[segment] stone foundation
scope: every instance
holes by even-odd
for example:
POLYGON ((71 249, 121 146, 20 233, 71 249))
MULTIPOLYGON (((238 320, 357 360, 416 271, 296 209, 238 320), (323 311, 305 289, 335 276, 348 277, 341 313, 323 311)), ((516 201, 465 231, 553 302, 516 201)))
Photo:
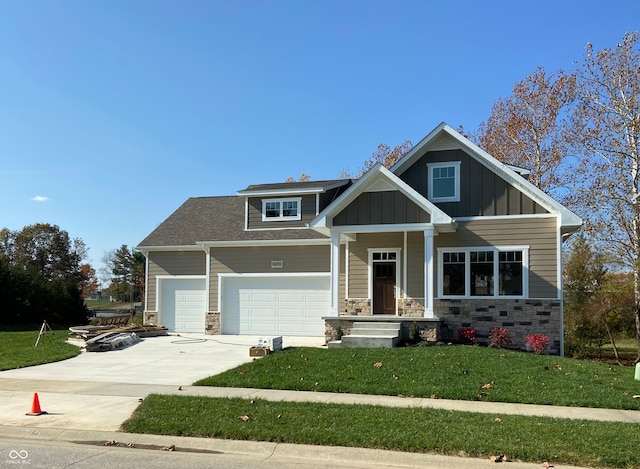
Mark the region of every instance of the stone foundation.
POLYGON ((476 329, 476 342, 482 345, 488 345, 490 333, 493 327, 502 327, 509 330, 511 338, 511 343, 508 347, 524 350, 527 335, 539 333, 549 337, 550 341, 545 353, 552 354, 559 354, 561 341, 561 302, 554 299, 524 300, 502 299, 454 299, 450 300, 436 299, 434 303, 434 314, 438 317, 444 319, 447 328, 448 340, 457 340, 457 329, 465 327, 472 327, 476 329))
POLYGON ((341 311, 341 316, 371 316, 371 300, 367 298, 346 298, 345 301, 345 306, 342 313, 341 311))
POLYGON ((209 311, 206 316, 205 325, 205 334, 212 335, 218 335, 221 333, 220 322, 220 313, 215 311, 209 311))
POLYGON ((158 325, 158 312, 156 311, 144 311, 143 314, 143 324, 146 325, 158 325))
POLYGON ((398 316, 413 317, 424 317, 424 298, 402 298, 397 300, 397 312, 398 316))
POLYGON ((401 323, 402 340, 408 341, 413 323, 416 323, 419 329, 419 334, 422 340, 432 342, 436 342, 441 339, 441 335, 444 324, 442 320, 438 318, 410 317, 401 317, 393 315, 378 315, 369 317, 355 316, 350 316, 328 317, 323 318, 325 322, 325 343, 335 340, 339 340, 340 335, 349 335, 355 322, 384 322, 401 323))

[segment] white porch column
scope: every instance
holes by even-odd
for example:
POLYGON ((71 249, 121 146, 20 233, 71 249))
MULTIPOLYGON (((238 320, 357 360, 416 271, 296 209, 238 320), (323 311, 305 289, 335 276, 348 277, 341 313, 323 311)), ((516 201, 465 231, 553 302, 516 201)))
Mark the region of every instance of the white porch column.
POLYGON ((340 267, 340 232, 332 230, 331 233, 331 261, 330 265, 331 273, 331 301, 330 316, 339 316, 339 289, 340 267))
POLYGON ((424 230, 424 282, 425 306, 424 317, 430 318, 434 318, 433 304, 434 306, 434 259, 433 261, 434 253, 434 228, 428 228, 424 230))

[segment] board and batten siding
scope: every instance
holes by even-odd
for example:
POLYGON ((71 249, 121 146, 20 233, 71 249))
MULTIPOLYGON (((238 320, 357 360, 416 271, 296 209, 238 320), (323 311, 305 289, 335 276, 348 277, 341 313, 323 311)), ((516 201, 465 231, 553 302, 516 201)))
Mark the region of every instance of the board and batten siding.
POLYGON ((430 215, 399 191, 381 191, 377 192, 366 192, 361 194, 344 209, 333 218, 333 226, 381 224, 430 223, 430 215))
POLYGON ((424 298, 424 272, 425 268, 424 251, 425 237, 423 232, 409 232, 407 235, 407 289, 406 296, 410 298, 424 298))
POLYGON ((157 309, 157 276, 174 275, 206 275, 206 255, 204 251, 151 251, 148 255, 148 278, 147 293, 148 309, 157 309))
POLYGON ((272 200, 297 198, 298 196, 287 197, 279 196, 249 197, 248 202, 248 221, 247 225, 249 229, 295 228, 306 227, 311 220, 317 215, 316 210, 316 195, 303 195, 301 202, 301 220, 279 221, 263 221, 262 216, 262 201, 267 199, 272 200))
MULTIPOLYGON (((539 218, 523 218, 484 220, 458 221, 458 227, 456 233, 443 233, 434 238, 435 249, 447 247, 520 246, 529 246, 529 298, 557 298, 558 294, 557 273, 558 264, 557 253, 558 246, 557 235, 557 219, 553 217, 541 217, 539 218)), ((438 291, 437 284, 434 291, 438 291)))
POLYGON ((462 150, 452 150, 429 151, 415 162, 410 168, 400 175, 401 179, 412 187, 426 198, 428 197, 428 163, 460 162, 460 202, 435 203, 439 208, 452 217, 492 216, 545 214, 549 212, 488 168, 462 150))
POLYGON ((218 274, 235 273, 277 274, 296 273, 308 273, 312 272, 325 273, 330 273, 330 245, 299 246, 283 246, 261 247, 256 246, 242 247, 211 247, 210 294, 211 308, 218 303, 218 274), (282 267, 272 268, 272 261, 282 261, 282 267))

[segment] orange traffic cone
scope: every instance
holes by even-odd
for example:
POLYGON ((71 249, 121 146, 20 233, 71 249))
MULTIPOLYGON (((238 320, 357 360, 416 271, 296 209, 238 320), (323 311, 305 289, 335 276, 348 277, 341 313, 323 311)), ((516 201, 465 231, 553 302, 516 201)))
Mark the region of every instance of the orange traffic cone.
POLYGON ((32 405, 31 412, 26 414, 26 415, 31 416, 37 416, 42 415, 48 413, 46 411, 42 411, 40 406, 38 394, 34 393, 33 401, 32 405))

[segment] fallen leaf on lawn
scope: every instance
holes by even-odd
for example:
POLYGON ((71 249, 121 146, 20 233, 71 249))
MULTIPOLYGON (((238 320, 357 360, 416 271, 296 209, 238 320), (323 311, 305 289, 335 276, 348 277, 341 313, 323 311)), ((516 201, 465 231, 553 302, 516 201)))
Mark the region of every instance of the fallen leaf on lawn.
POLYGON ((487 383, 482 386, 482 389, 491 389, 493 385, 493 383, 487 383))
POLYGON ((633 399, 637 399, 640 398, 640 395, 635 395, 634 394, 633 399))
POLYGON ((242 415, 244 416, 239 416, 238 419, 244 422, 246 422, 251 418, 247 415, 242 415))
POLYGON ((493 462, 497 463, 506 462, 507 460, 506 456, 504 455, 498 455, 496 456, 491 456, 490 460, 493 462))
POLYGON ((169 445, 162 448, 163 451, 175 451, 175 445, 171 444, 173 445, 169 445))
POLYGON ((493 420, 496 422, 501 422, 501 418, 499 417, 497 417, 493 420))
POLYGON ((374 364, 374 367, 379 368, 380 368, 384 365, 380 362, 378 362, 374 364))
POLYGON ((393 378, 397 380, 399 377, 398 375, 394 373, 392 376, 393 376, 393 378))
POLYGON ((435 394, 433 394, 429 397, 432 399, 438 399, 437 395, 435 394))
POLYGON ((248 374, 250 371, 251 370, 245 369, 241 371, 241 374, 248 374))
POLYGON ((554 368, 557 370, 562 370, 561 366, 558 364, 554 364, 554 368))
POLYGON ((542 467, 546 468, 550 468, 555 466, 551 465, 546 461, 542 464, 542 467))

